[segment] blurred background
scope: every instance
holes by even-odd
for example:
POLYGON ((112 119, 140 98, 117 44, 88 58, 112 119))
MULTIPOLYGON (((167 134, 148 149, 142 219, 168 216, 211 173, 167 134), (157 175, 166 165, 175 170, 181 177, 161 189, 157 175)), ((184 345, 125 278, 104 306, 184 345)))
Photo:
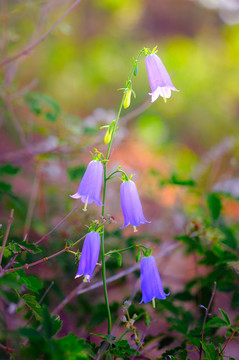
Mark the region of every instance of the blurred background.
MULTIPOLYGON (((145 216, 152 223, 140 226, 136 235, 131 228, 119 230, 123 223, 119 194, 120 180, 114 178, 107 187, 106 213, 115 216, 117 223, 107 226, 106 250, 138 242, 154 247, 154 255, 158 256, 173 243, 174 236, 184 233, 195 219, 199 224, 206 211, 205 194, 214 191, 223 192, 230 196, 223 198, 223 214, 228 224, 239 220, 239 170, 238 166, 239 94, 239 2, 235 0, 82 0, 39 45, 30 52, 0 67, 0 164, 1 223, 6 224, 11 209, 16 210, 11 237, 18 242, 27 234, 30 243, 36 241, 55 226, 78 203, 68 195, 75 193, 89 161, 94 147, 106 154, 106 145, 102 142, 106 131, 99 128, 115 119, 122 94, 118 89, 124 87, 132 64, 132 60, 144 46, 151 49, 157 45, 159 55, 179 92, 173 94, 166 104, 161 98, 151 105, 148 93, 150 90, 143 55, 140 59, 138 75, 133 78, 133 88, 136 94, 129 109, 123 111, 113 149, 109 169, 114 170, 119 164, 128 174, 133 173, 142 202, 145 216)), ((74 2, 63 0, 6 1, 1 0, 1 62, 23 51, 38 40, 74 2)), ((83 337, 94 327, 94 332, 104 333, 106 325, 103 301, 103 289, 99 288, 73 299, 60 313, 64 323, 60 335, 72 332, 83 337), (99 306, 90 308, 89 303, 99 306)), ((64 254, 31 270, 42 280, 45 290, 51 281, 55 282, 47 299, 50 308, 54 309, 82 280, 74 280, 77 267, 71 254, 64 254)), ((185 283, 198 273, 203 274, 208 271, 204 268, 198 269, 195 254, 185 257, 183 248, 179 247, 158 260, 158 265, 164 286, 173 293, 182 290, 185 283)), ((42 243, 43 253, 49 255, 65 247, 65 239, 75 241, 84 234, 90 219, 100 218, 100 209, 94 205, 89 206, 87 214, 83 213, 81 204, 74 213, 49 237, 42 243)), ((121 303, 130 296, 140 302, 140 285, 132 274, 109 286, 109 298, 114 307, 113 314, 119 317, 121 303)), ((123 257, 122 269, 117 266, 117 258, 109 258, 107 267, 109 277, 135 264, 131 253, 123 257)), ((229 304, 229 298, 220 296, 216 299, 218 306, 229 304)), ((150 325, 152 334, 162 325, 162 319, 150 325)), ((22 262, 30 262, 37 258, 28 253, 22 262)), ((100 273, 92 280, 93 284, 101 279, 100 273)), ((11 316, 10 327, 17 326, 11 316)))

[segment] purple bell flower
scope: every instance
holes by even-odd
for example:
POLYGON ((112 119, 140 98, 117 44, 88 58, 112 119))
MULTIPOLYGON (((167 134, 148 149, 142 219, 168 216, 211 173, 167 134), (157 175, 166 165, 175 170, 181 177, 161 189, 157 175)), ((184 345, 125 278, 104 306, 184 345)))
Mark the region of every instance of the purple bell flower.
POLYGON ((163 300, 167 298, 165 297, 169 295, 170 294, 165 294, 163 288, 161 280, 155 259, 153 256, 143 257, 141 261, 141 282, 142 298, 141 302, 147 303, 151 301, 154 303, 154 299, 157 298, 163 300))
POLYGON ((76 278, 81 276, 84 275, 84 280, 89 281, 90 281, 92 275, 99 258, 99 254, 100 250, 101 242, 100 236, 98 232, 92 231, 86 235, 83 246, 78 269, 77 273, 75 277, 76 278))
POLYGON ((100 194, 102 185, 103 171, 103 166, 101 162, 96 160, 92 160, 88 165, 84 175, 80 183, 78 190, 74 195, 70 195, 72 198, 77 199, 81 199, 83 203, 85 203, 84 209, 82 210, 86 211, 87 209, 87 205, 92 203, 93 202, 100 206, 104 206, 100 200, 100 194))
POLYGON ((151 102, 153 102, 160 96, 164 98, 164 99, 166 103, 166 99, 171 97, 171 90, 176 91, 178 91, 174 86, 169 75, 160 58, 155 54, 150 54, 145 58, 145 62, 149 80, 150 88, 151 86, 152 93, 148 93, 151 95, 151 102))
POLYGON ((120 190, 121 206, 124 218, 124 224, 122 228, 123 228, 130 224, 134 226, 134 231, 138 231, 135 228, 141 224, 148 223, 150 222, 145 219, 143 212, 142 207, 140 200, 135 183, 131 180, 127 180, 129 181, 124 181, 121 185, 120 190))

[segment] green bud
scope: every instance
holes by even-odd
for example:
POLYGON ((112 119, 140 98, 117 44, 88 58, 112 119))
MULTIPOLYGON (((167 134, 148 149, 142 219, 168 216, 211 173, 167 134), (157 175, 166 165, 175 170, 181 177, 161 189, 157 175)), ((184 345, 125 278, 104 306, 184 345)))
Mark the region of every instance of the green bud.
POLYGON ((151 320, 149 316, 148 315, 147 313, 145 316, 145 325, 148 326, 150 325, 151 320))
POLYGON ((111 140, 112 134, 112 130, 111 130, 108 128, 104 138, 104 143, 107 145, 111 140))
POLYGON ((122 256, 119 252, 118 254, 117 263, 118 267, 121 267, 122 263, 122 256))
POLYGON ((139 249, 136 256, 136 262, 138 262, 140 260, 141 256, 141 250, 139 249))
POLYGON ((129 107, 131 102, 131 99, 132 89, 128 89, 126 92, 125 100, 124 101, 123 105, 125 109, 129 107))

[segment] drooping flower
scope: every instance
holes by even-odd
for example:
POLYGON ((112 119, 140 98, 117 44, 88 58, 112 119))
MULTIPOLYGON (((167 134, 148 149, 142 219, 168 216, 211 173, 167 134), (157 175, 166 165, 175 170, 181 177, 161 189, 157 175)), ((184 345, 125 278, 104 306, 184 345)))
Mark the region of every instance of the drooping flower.
POLYGON ((145 219, 143 212, 142 206, 140 200, 135 183, 131 180, 127 180, 129 181, 124 181, 121 185, 120 190, 121 206, 124 218, 124 224, 122 228, 123 228, 130 224, 133 225, 135 231, 136 231, 136 227, 140 225, 141 224, 148 223, 150 222, 145 219))
POLYGON ((151 54, 147 56, 146 55, 145 62, 149 80, 150 88, 151 86, 152 93, 148 94, 151 95, 151 102, 154 102, 159 96, 163 97, 166 102, 166 99, 171 97, 171 90, 176 91, 178 91, 174 86, 169 75, 160 58, 155 54, 151 54))
POLYGON ((143 257, 141 261, 141 282, 142 298, 141 302, 147 303, 154 300, 156 298, 163 300, 169 295, 164 292, 161 279, 158 270, 156 262, 154 257, 153 256, 149 256, 147 257, 143 257))
POLYGON ((91 232, 87 234, 85 239, 84 242, 80 259, 77 273, 75 277, 76 278, 81 276, 84 275, 84 279, 88 281, 90 281, 92 275, 99 258, 99 254, 101 243, 101 241, 99 233, 94 231, 91 231, 91 232))
POLYGON ((87 204, 92 204, 90 203, 95 202, 97 205, 102 206, 103 205, 101 201, 100 200, 100 194, 102 185, 103 171, 103 166, 101 162, 97 160, 92 160, 88 165, 84 175, 80 183, 78 190, 74 195, 70 195, 72 198, 77 199, 81 199, 83 203, 85 203, 84 211, 88 210, 87 209, 87 204))

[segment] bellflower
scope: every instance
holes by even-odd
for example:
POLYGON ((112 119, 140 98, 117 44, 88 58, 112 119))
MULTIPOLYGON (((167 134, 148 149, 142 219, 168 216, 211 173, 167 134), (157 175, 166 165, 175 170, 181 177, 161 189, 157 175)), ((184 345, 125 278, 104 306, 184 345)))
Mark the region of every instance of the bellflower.
POLYGON ((84 279, 88 281, 90 281, 92 275, 99 258, 99 254, 101 243, 101 241, 99 233, 94 231, 91 231, 91 232, 87 234, 84 242, 80 259, 77 273, 75 277, 76 278, 81 276, 84 275, 84 279))
POLYGON ((84 211, 88 210, 87 209, 87 204, 92 204, 90 203, 95 202, 97 205, 102 206, 103 205, 101 201, 100 200, 100 195, 102 184, 103 170, 103 166, 101 162, 97 160, 92 160, 88 165, 84 175, 80 183, 78 190, 74 195, 70 195, 72 198, 77 199, 81 199, 83 203, 85 203, 84 211))
POLYGON ((147 303, 151 301, 154 303, 154 299, 157 298, 163 300, 167 298, 165 297, 169 295, 170 294, 165 294, 163 288, 161 280, 155 259, 153 256, 143 257, 141 261, 141 282, 142 298, 141 302, 147 303))
POLYGON ((148 223, 150 222, 145 219, 143 212, 142 207, 140 200, 135 183, 131 180, 127 180, 129 181, 124 181, 121 185, 120 190, 121 206, 124 218, 124 224, 122 228, 123 228, 130 224, 133 225, 135 231, 136 231, 136 227, 140 225, 141 224, 148 223))
POLYGON ((152 93, 148 94, 151 95, 151 102, 154 102, 159 96, 163 97, 166 102, 166 99, 171 97, 171 90, 176 91, 178 91, 174 86, 169 75, 160 58, 155 54, 151 54, 147 56, 146 55, 145 62, 149 80, 150 88, 151 86, 152 93))

